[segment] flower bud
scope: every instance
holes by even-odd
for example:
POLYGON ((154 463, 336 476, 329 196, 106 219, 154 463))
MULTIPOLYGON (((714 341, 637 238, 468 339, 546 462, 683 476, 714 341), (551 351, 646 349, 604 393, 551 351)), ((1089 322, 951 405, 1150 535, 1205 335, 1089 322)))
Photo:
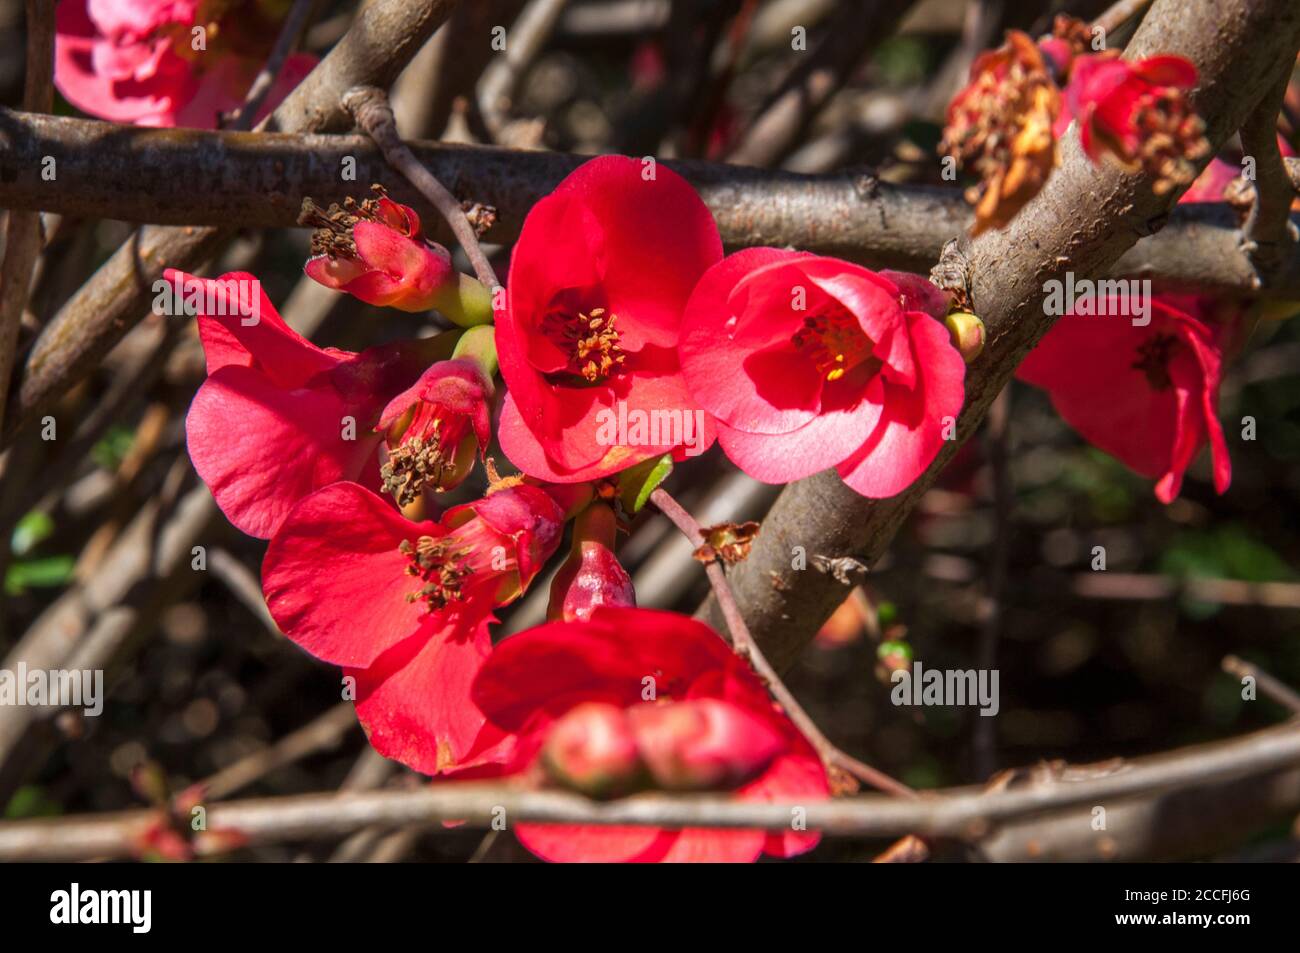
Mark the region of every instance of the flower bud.
POLYGON ((571 553, 552 581, 547 617, 551 621, 579 621, 587 619, 597 606, 635 607, 635 595, 630 577, 614 555, 613 547, 616 530, 616 516, 607 504, 596 502, 588 506, 575 520, 571 553))
POLYGON ((571 709, 551 726, 542 747, 540 762, 548 778, 556 784, 596 798, 610 798, 630 793, 640 787, 644 774, 635 739, 625 710, 609 703, 585 702, 571 709))
POLYGON ((735 705, 716 699, 694 699, 686 701, 637 705, 626 712, 642 757, 656 785, 662 789, 682 791, 733 788, 741 785, 759 775, 783 747, 783 741, 775 728, 735 705))
POLYGON ((944 323, 950 333, 952 342, 967 364, 972 363, 982 352, 985 341, 985 328, 981 319, 973 313, 966 311, 953 311, 944 318, 944 323))
POLYGON ((489 323, 493 314, 489 290, 475 279, 454 270, 448 249, 422 238, 419 216, 412 208, 390 200, 380 186, 373 187, 377 197, 358 202, 349 197, 342 206, 332 205, 324 211, 306 199, 299 222, 316 228, 312 237, 312 253, 304 272, 318 283, 350 294, 371 305, 421 313, 435 307, 457 326, 468 327, 489 323))

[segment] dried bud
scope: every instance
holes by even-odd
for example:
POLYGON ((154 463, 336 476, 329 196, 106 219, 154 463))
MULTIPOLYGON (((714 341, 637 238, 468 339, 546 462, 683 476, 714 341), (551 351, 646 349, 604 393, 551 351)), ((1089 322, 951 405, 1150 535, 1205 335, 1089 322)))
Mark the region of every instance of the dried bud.
POLYGON ((774 727, 733 704, 716 699, 694 699, 660 704, 648 703, 635 706, 627 712, 642 757, 656 785, 662 789, 682 791, 731 788, 742 785, 762 772, 785 744, 774 727))
POLYGON ((693 552, 693 557, 698 561, 706 563, 718 560, 728 564, 733 564, 742 561, 747 557, 760 528, 760 523, 753 521, 738 524, 728 522, 700 529, 705 542, 693 552))
POLYGON ((614 705, 596 702, 586 702, 571 709, 551 726, 542 747, 540 762, 548 778, 556 784, 596 798, 607 798, 621 796, 637 790, 644 778, 644 771, 626 711, 614 705))
POLYGON ((975 59, 969 84, 950 102, 940 154, 952 156, 960 165, 973 169, 981 178, 980 184, 967 192, 967 198, 975 207, 976 220, 971 232, 975 236, 986 229, 1003 227, 1041 188, 1057 162, 1053 126, 1060 109, 1060 96, 1041 50, 1026 33, 1009 30, 1006 44, 975 59))

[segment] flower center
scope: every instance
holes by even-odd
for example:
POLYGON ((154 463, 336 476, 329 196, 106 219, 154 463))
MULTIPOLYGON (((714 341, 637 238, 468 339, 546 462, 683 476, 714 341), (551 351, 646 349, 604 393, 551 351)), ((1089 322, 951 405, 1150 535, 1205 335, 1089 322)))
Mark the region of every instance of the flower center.
POLYGON ((465 452, 473 453, 473 446, 464 446, 470 430, 470 423, 464 414, 451 412, 441 404, 422 400, 414 404, 401 419, 389 429, 387 438, 388 458, 380 469, 384 489, 393 496, 399 506, 404 507, 418 499, 426 489, 436 492, 449 488, 443 480, 465 463, 465 452))
POLYGON ((579 312, 575 315, 551 314, 544 323, 544 331, 568 357, 568 370, 591 383, 602 381, 621 369, 627 356, 620 346, 620 334, 615 325, 618 316, 607 312, 604 308, 596 308, 587 313, 579 312))
POLYGON ((414 544, 409 540, 403 540, 398 548, 410 561, 405 570, 406 574, 419 578, 423 584, 421 588, 406 595, 407 602, 426 601, 430 611, 445 608, 448 604, 462 600, 464 587, 473 572, 467 560, 473 550, 469 548, 458 548, 455 540, 451 537, 436 538, 422 535, 414 544))
POLYGON ((1159 391, 1167 389, 1173 385, 1168 370, 1168 365, 1176 339, 1173 335, 1156 335, 1139 346, 1137 360, 1131 365, 1133 369, 1142 371, 1153 389, 1159 391))
POLYGON ((1178 186, 1188 185, 1195 177, 1196 171, 1191 161, 1205 155, 1210 149, 1204 134, 1204 123, 1192 110, 1183 91, 1175 88, 1163 87, 1144 97, 1135 114, 1134 121, 1140 135, 1139 158, 1146 170, 1154 176, 1153 191, 1159 196, 1178 186))
POLYGON ((342 206, 334 202, 324 210, 309 198, 304 198, 297 224, 314 227, 311 239, 311 256, 326 255, 332 258, 356 259, 357 254, 353 233, 354 228, 360 221, 369 221, 387 224, 381 212, 380 199, 386 197, 386 190, 380 185, 376 184, 371 187, 376 197, 357 202, 352 196, 346 197, 342 206))
POLYGON ((844 310, 806 317, 802 327, 794 334, 792 341, 796 348, 808 356, 827 382, 834 382, 871 357, 873 343, 862 330, 855 318, 844 310))

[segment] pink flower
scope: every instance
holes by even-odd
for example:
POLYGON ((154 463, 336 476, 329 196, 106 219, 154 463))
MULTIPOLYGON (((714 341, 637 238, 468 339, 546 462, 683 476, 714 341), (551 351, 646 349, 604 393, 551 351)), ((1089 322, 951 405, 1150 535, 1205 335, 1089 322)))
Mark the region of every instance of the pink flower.
POLYGON ((1191 161, 1204 156, 1210 147, 1204 137, 1204 123, 1192 110, 1187 96, 1198 80, 1195 66, 1183 57, 1169 55, 1157 56, 1138 61, 1126 61, 1109 54, 1080 57, 1074 63, 1067 92, 1068 112, 1079 120, 1081 145, 1094 162, 1107 153, 1124 163, 1143 167, 1156 178, 1153 187, 1157 194, 1191 183, 1196 175, 1191 161))
POLYGON ((504 489, 478 501, 449 509, 438 521, 410 522, 379 496, 354 483, 339 482, 320 490, 296 504, 269 545, 263 568, 263 586, 269 610, 287 636, 318 659, 341 666, 355 680, 357 712, 372 745, 381 754, 428 774, 474 763, 502 739, 469 699, 470 686, 491 646, 488 630, 495 608, 519 597, 560 542, 563 515, 545 491, 527 484, 504 489))
MULTIPOLYGON (((706 785, 730 788, 738 800, 803 802, 826 799, 830 792, 824 768, 809 744, 771 701, 755 676, 710 628, 690 618, 657 610, 597 607, 585 621, 550 623, 504 639, 494 650, 474 684, 472 698, 498 730, 518 734, 517 747, 500 769, 508 774, 533 770, 554 729, 568 742, 566 756, 574 763, 601 756, 611 768, 632 773, 628 732, 656 785, 695 789, 706 785), (593 702, 626 711, 626 725, 604 712, 600 735, 588 724, 582 732, 564 720, 568 714, 593 702)), ((530 823, 516 825, 517 837, 532 852, 549 861, 751 862, 764 853, 785 858, 810 850, 819 840, 818 833, 699 829, 672 830, 638 827, 592 827, 530 823)))
POLYGON ((945 426, 955 419, 963 402, 964 363, 942 322, 947 298, 926 280, 899 273, 878 274, 844 261, 784 250, 757 247, 733 254, 709 270, 696 288, 686 309, 680 350, 684 376, 695 399, 717 419, 718 438, 729 458, 748 474, 765 482, 786 483, 835 466, 846 484, 865 496, 884 498, 900 493, 926 469, 943 443, 945 426))
POLYGON ((339 480, 363 480, 367 485, 380 486, 378 451, 383 436, 374 430, 386 405, 402 389, 418 379, 442 344, 436 339, 402 342, 368 349, 360 354, 315 346, 288 327, 262 291, 259 280, 247 273, 228 273, 213 281, 169 269, 164 273, 169 289, 158 295, 197 313, 199 333, 206 354, 208 377, 195 396, 186 419, 187 445, 193 465, 230 521, 249 536, 271 537, 293 504, 316 489, 339 480))
MULTIPOLYGON (((149 126, 183 126, 215 129, 220 114, 238 108, 269 54, 285 10, 271 12, 267 3, 248 0, 221 3, 210 0, 60 0, 56 14, 55 83, 70 103, 88 114, 109 120, 149 126)), ((269 113, 314 68, 316 57, 302 54, 288 57, 256 120, 269 113)))
POLYGON ((1017 369, 1017 378, 1047 390, 1058 413, 1091 444, 1114 456, 1140 474, 1156 479, 1155 496, 1165 504, 1178 497, 1185 471, 1208 441, 1211 448, 1215 489, 1223 494, 1231 482, 1231 466, 1226 442, 1217 416, 1222 357, 1222 330, 1194 315, 1199 305, 1192 299, 1163 296, 1151 300, 1151 320, 1147 326, 1135 326, 1128 316, 1120 316, 1121 304, 1116 298, 1107 300, 1107 316, 1068 315, 1060 319, 1017 369))
POLYGON ((603 156, 584 163, 530 210, 512 256, 506 305, 497 315, 497 349, 508 390, 498 430, 503 451, 524 473, 553 482, 578 482, 605 476, 670 451, 700 453, 714 441, 710 421, 702 420, 681 379, 676 348, 683 309, 698 278, 722 256, 720 238, 709 211, 687 183, 668 169, 617 156, 603 156), (678 433, 653 432, 620 434, 604 425, 617 417, 621 406, 628 421, 668 411, 679 422, 678 433))

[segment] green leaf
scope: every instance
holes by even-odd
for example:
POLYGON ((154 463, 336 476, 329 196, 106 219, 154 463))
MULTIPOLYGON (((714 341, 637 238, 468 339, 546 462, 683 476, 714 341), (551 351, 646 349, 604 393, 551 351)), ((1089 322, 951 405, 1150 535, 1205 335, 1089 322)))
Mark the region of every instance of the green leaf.
POLYGON ((24 593, 28 588, 49 588, 62 586, 71 580, 75 565, 75 559, 69 555, 60 555, 31 560, 14 563, 6 572, 4 584, 5 591, 12 596, 24 593))
POLYGON ((670 452, 661 457, 647 460, 621 473, 618 481, 619 495, 624 508, 631 513, 639 512, 643 507, 654 490, 661 485, 671 472, 673 467, 672 456, 670 452))
POLYGON ((11 549, 16 556, 24 556, 52 534, 54 527, 53 519, 45 511, 33 510, 22 517, 15 528, 11 538, 11 549))
POLYGON ((118 425, 114 425, 108 430, 103 438, 95 444, 91 454, 93 460, 100 466, 107 470, 114 471, 119 467, 124 457, 129 451, 133 441, 133 432, 128 428, 118 425))
POLYGON ((36 785, 25 785, 15 790, 4 811, 4 818, 11 819, 58 816, 61 812, 61 807, 57 802, 49 798, 41 787, 36 785))

